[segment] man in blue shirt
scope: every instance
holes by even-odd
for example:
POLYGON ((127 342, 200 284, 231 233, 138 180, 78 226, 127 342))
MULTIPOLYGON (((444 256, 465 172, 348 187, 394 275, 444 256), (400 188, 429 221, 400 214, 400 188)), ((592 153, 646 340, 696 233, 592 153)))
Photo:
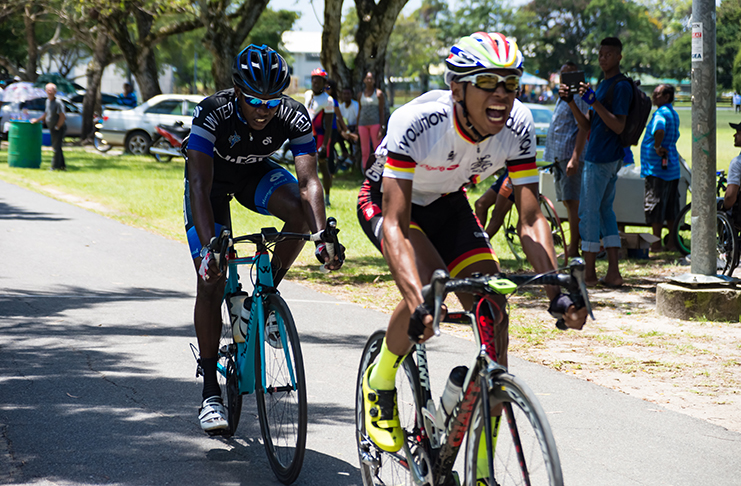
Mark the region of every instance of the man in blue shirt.
POLYGON ((601 40, 598 61, 605 78, 594 92, 588 83, 581 83, 579 93, 591 107, 586 117, 578 108, 573 100, 568 104, 582 131, 590 131, 590 137, 584 157, 584 171, 582 177, 579 208, 580 223, 579 228, 582 241, 582 251, 586 265, 585 282, 591 286, 601 283, 609 287, 620 287, 623 282, 618 263, 618 252, 621 245, 616 216, 613 207, 618 170, 623 166, 624 150, 618 136, 624 130, 626 119, 632 98, 632 85, 628 82, 616 82, 620 74, 620 61, 622 57, 622 43, 618 38, 609 37, 601 40), (608 269, 604 278, 598 280, 595 267, 596 257, 601 248, 600 236, 608 257, 608 269))
MULTIPOLYGON (((644 211, 647 224, 651 225, 654 235, 660 239, 651 246, 651 251, 658 251, 662 248, 661 234, 665 220, 670 232, 674 230, 674 222, 679 212, 679 199, 678 184, 680 176, 679 155, 676 146, 679 135, 679 118, 672 106, 674 99, 674 89, 672 85, 662 84, 655 88, 652 97, 653 103, 657 108, 647 126, 641 146, 641 176, 646 179, 645 184, 644 211)), ((670 233, 668 241, 673 242, 673 237, 670 233)), ((673 250, 668 245, 666 250, 673 250)))
POLYGON ((137 99, 133 89, 130 83, 124 81, 123 88, 124 92, 118 96, 118 104, 132 108, 137 106, 137 99))

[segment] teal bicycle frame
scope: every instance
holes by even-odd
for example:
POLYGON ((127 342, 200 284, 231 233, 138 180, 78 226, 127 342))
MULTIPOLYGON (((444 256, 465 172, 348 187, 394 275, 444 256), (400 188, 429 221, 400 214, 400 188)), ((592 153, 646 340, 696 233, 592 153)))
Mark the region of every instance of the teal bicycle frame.
MULTIPOLYGON (((232 258, 228 260, 228 275, 226 283, 224 298, 241 290, 239 279, 238 266, 253 265, 257 268, 257 280, 252 297, 252 303, 250 317, 244 343, 236 343, 237 351, 234 355, 235 365, 239 390, 239 394, 249 394, 255 392, 255 347, 257 343, 264 343, 265 326, 253 324, 265 322, 265 295, 278 293, 274 285, 269 253, 265 250, 258 249, 254 257, 232 258)), ((287 363, 291 364, 288 368, 291 378, 291 389, 296 391, 296 380, 287 341, 285 326, 280 315, 276 313, 276 318, 287 363)), ((260 352, 261 362, 261 384, 264 390, 266 385, 265 378, 265 354, 260 352)), ((219 362, 217 371, 226 378, 226 370, 223 365, 219 362)))

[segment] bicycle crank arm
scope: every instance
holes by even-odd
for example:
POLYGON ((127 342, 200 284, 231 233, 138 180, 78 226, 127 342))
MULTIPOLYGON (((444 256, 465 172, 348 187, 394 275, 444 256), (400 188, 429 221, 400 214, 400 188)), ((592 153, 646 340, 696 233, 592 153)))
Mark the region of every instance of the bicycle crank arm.
POLYGON ((406 430, 404 432, 403 451, 407 461, 407 464, 411 473, 414 483, 419 486, 431 485, 434 484, 432 473, 432 466, 430 461, 425 452, 418 448, 417 456, 410 451, 406 430), (418 460, 424 462, 427 473, 426 475, 423 474, 421 469, 418 464, 418 460))

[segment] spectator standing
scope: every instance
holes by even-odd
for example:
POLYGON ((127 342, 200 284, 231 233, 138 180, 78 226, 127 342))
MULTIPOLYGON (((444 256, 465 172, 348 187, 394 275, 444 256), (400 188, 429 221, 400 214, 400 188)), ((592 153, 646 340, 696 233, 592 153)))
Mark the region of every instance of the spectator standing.
MULTIPOLYGON (((562 202, 567 209, 570 232, 570 240, 567 244, 569 257, 579 256, 579 201, 583 168, 583 151, 587 137, 587 132, 579 130, 579 126, 569 105, 572 100, 577 108, 583 115, 589 111, 589 105, 580 98, 575 99, 568 92, 569 86, 562 85, 554 110, 553 117, 547 134, 543 160, 557 164, 554 175, 557 200, 562 202)), ((561 68, 560 73, 574 72, 579 70, 575 63, 568 61, 561 68)))
POLYGON ((733 96, 734 112, 741 112, 741 96, 738 92, 734 92, 733 96))
POLYGON ((361 147, 361 161, 363 172, 367 167, 370 154, 376 150, 385 133, 386 126, 385 125, 386 116, 385 111, 385 96, 383 92, 376 87, 376 80, 373 72, 367 72, 363 80, 364 88, 359 97, 358 130, 361 147))
POLYGON ((346 132, 347 128, 344 122, 340 108, 339 97, 337 91, 337 83, 332 80, 328 80, 326 90, 332 99, 333 104, 332 130, 328 148, 327 165, 330 173, 332 176, 336 173, 339 166, 342 162, 337 155, 336 145, 339 143, 346 156, 346 150, 343 143, 344 139, 340 134, 346 132))
POLYGON ((133 88, 129 82, 124 82, 123 87, 123 93, 118 96, 117 103, 121 105, 133 108, 137 106, 137 99, 135 94, 133 88))
POLYGON ((57 89, 56 85, 52 83, 48 83, 45 87, 47 97, 44 114, 40 117, 29 120, 32 123, 43 122, 45 121, 50 132, 52 147, 54 153, 52 163, 51 170, 57 170, 66 171, 66 166, 62 148, 62 144, 67 130, 65 109, 64 105, 60 99, 56 98, 57 89))
POLYGON ((332 98, 326 91, 328 76, 327 72, 321 68, 312 70, 311 79, 311 89, 306 91, 304 104, 311 118, 314 136, 316 140, 318 164, 322 176, 325 195, 325 206, 330 207, 330 191, 332 183, 332 175, 327 164, 327 156, 331 134, 332 122, 334 111, 334 102, 332 98))
MULTIPOLYGON (((733 209, 732 214, 733 220, 737 225, 741 220, 741 212, 738 207, 741 201, 738 197, 739 191, 741 184, 741 153, 730 162, 728 174, 727 187, 724 199, 724 207, 727 211, 733 209)), ((728 123, 732 128, 736 130, 734 137, 734 147, 741 147, 741 123, 728 123)))
POLYGON ((579 93, 591 107, 586 117, 577 107, 573 99, 569 104, 581 130, 591 132, 585 153, 579 205, 580 233, 582 240, 582 251, 586 265, 585 282, 591 286, 601 283, 609 287, 621 287, 623 282, 618 263, 618 252, 621 245, 616 216, 613 208, 618 172, 622 166, 625 152, 618 135, 624 130, 626 119, 632 98, 632 85, 628 82, 621 82, 620 62, 622 58, 622 43, 617 37, 607 37, 601 41, 598 59, 599 65, 605 76, 595 92, 588 83, 581 83, 579 93), (608 257, 608 269, 604 278, 598 280, 596 274, 596 257, 601 248, 600 236, 608 257))
MULTIPOLYGON (((662 84, 655 88, 652 97, 653 104, 657 107, 648 123, 641 146, 641 176, 645 178, 644 212, 647 224, 651 225, 654 236, 660 239, 651 246, 651 251, 659 251, 662 247, 661 234, 665 221, 670 232, 668 242, 674 242, 673 234, 674 223, 679 212, 679 196, 678 185, 680 176, 679 155, 676 146, 679 135, 679 117, 672 105, 675 93, 674 86, 662 84)), ((670 244, 665 248, 672 251, 674 246, 670 244)))
POLYGON ((359 102, 353 99, 353 93, 351 88, 347 87, 342 90, 341 101, 339 108, 347 130, 341 134, 342 138, 339 141, 343 155, 346 164, 353 165, 349 161, 355 159, 357 144, 359 137, 357 131, 357 127, 359 107, 359 102))

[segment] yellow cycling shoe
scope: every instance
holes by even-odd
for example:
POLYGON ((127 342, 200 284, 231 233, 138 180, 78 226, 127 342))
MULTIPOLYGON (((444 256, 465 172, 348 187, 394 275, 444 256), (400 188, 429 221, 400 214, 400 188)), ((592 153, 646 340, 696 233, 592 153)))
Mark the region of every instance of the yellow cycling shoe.
POLYGON ((400 424, 396 399, 396 390, 373 390, 368 383, 368 378, 375 363, 367 369, 363 378, 362 389, 364 401, 365 420, 366 430, 371 440, 381 449, 388 452, 396 452, 402 448, 404 437, 400 424))

